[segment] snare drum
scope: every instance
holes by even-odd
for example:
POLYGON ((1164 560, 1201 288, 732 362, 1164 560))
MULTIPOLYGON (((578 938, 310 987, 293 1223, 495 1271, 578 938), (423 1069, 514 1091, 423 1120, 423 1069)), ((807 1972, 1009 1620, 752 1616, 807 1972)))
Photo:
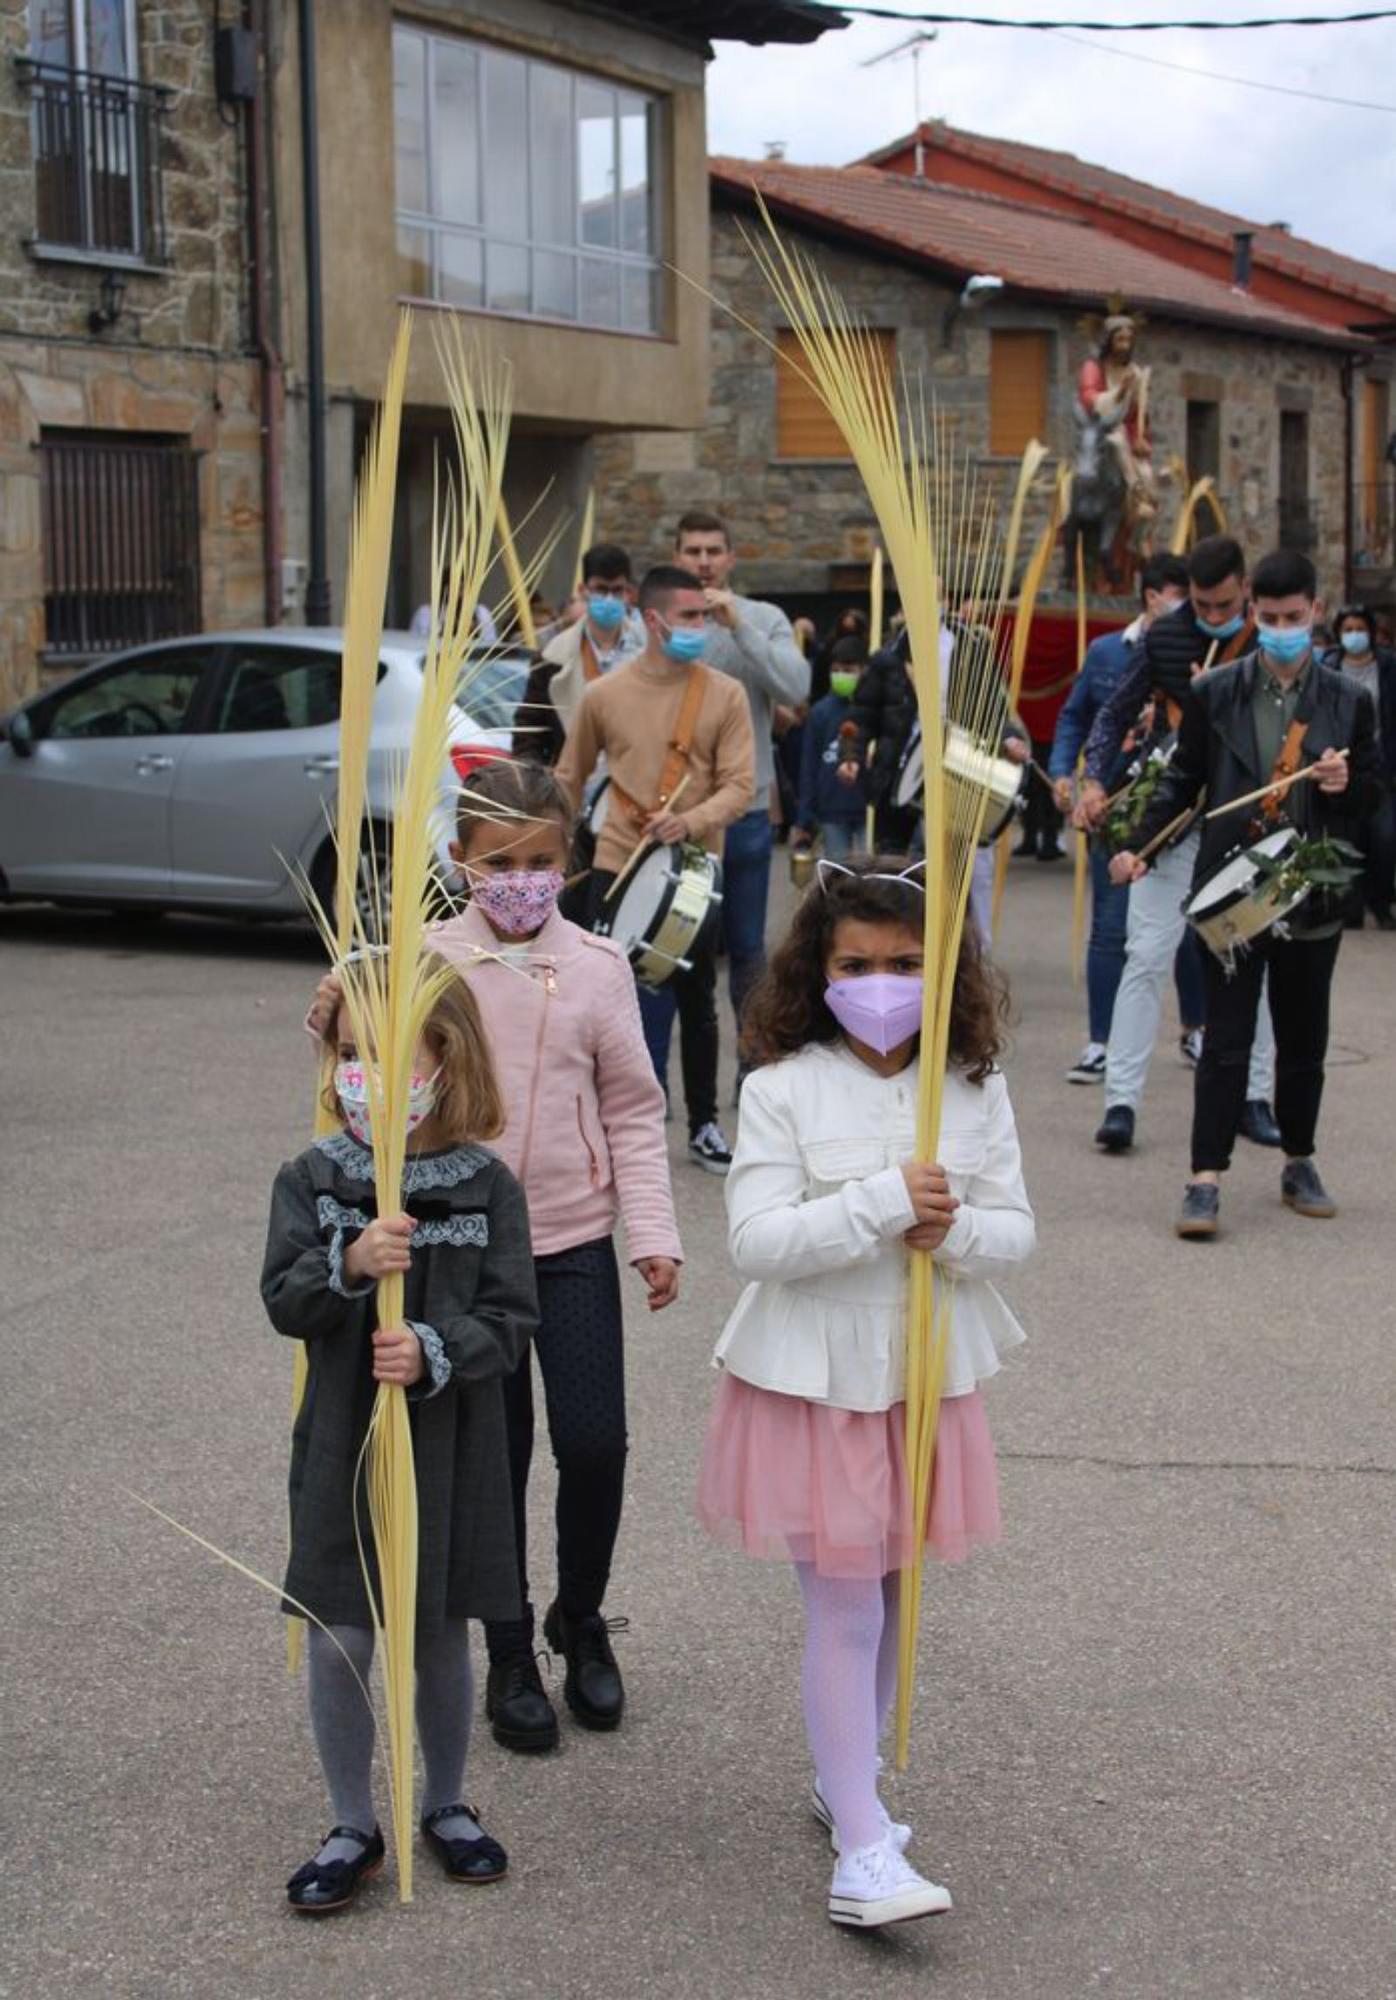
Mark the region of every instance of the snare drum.
POLYGON ((690 970, 692 955, 722 902, 718 860, 703 847, 689 844, 658 847, 637 864, 622 890, 609 922, 609 934, 627 954, 638 981, 651 988, 661 986, 676 969, 690 970))
POLYGON ((1309 883, 1286 891, 1254 865, 1253 855, 1281 861, 1300 838, 1293 827, 1284 827, 1227 857, 1207 874, 1184 904, 1184 915, 1213 953, 1224 962, 1279 921, 1290 915, 1309 894, 1309 883))
MULTIPOLYGON (((979 844, 992 844, 1011 821, 1025 786, 1028 767, 986 749, 960 723, 946 722, 942 766, 947 778, 967 784, 984 793, 984 818, 978 838, 979 844)), ((893 801, 900 808, 920 808, 924 790, 924 754, 919 724, 914 727, 899 769, 893 801)))

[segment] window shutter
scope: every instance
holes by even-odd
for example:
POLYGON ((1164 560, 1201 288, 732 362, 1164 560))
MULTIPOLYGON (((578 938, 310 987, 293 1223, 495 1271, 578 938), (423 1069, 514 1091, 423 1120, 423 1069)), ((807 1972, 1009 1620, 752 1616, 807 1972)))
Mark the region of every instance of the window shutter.
MULTIPOLYGON (((843 436, 812 386, 798 371, 803 359, 798 336, 793 331, 779 331, 776 336, 778 355, 776 369, 776 456, 780 459, 820 459, 847 460, 851 455, 843 436)), ((872 336, 881 352, 884 367, 890 375, 895 367, 895 331, 873 329, 872 336)))
POLYGON ((1047 396, 1050 335, 1043 331, 994 330, 990 336, 990 453, 1018 457, 1033 438, 1045 439, 1047 430, 1047 396))

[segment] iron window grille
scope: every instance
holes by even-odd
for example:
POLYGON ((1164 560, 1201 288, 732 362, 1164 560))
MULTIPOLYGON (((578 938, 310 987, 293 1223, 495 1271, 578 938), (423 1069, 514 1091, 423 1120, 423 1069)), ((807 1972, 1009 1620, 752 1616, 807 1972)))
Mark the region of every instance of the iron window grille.
POLYGON ((198 454, 183 440, 47 432, 40 439, 47 652, 58 656, 88 657, 199 630, 200 626, 198 454))
POLYGON ((173 92, 168 88, 21 57, 16 71, 32 97, 36 201, 35 245, 154 263, 167 262, 161 166, 160 130, 173 92))

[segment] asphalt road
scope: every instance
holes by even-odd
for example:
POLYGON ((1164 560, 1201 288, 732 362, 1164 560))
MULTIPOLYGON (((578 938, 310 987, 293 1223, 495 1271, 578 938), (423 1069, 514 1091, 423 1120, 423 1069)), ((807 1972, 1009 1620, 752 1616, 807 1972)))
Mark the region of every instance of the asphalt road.
POLYGON ((871 1938, 838 1933, 823 1916, 828 1853, 808 1811, 798 1696, 800 1621, 789 1575, 710 1547, 690 1518, 695 1459, 711 1387, 708 1351, 736 1289, 724 1256, 721 1185, 675 1157, 688 1260, 681 1306, 631 1325, 632 1461, 614 1595, 631 1706, 614 1740, 565 1729, 562 1755, 525 1762, 478 1733, 468 1788, 514 1860, 507 1885, 455 1891, 422 1858, 415 1906, 399 1909, 385 1875, 349 1916, 315 1927, 286 1914, 281 1885, 328 1824, 298 1684, 288 1681, 273 1601, 142 1510, 136 1492, 270 1576, 280 1563, 289 1357, 260 1316, 257 1281, 271 1174, 308 1132, 311 1081, 298 1018, 318 966, 314 944, 289 931, 0 911, 0 1099, 4 1120, 3 1748, 0 1991, 7 1995, 480 1997, 936 1995, 936 2000, 1074 2000, 1083 1995, 1372 2000, 1396 1994, 1393 1924, 1393 1271, 1391 1133, 1396 1094, 1396 944, 1371 933, 1344 942, 1320 1163, 1342 1209, 1334 1223, 1302 1222, 1279 1206, 1276 1156, 1244 1147, 1224 1195, 1224 1239, 1184 1246, 1169 1231, 1183 1176, 1190 1085, 1168 1037, 1155 1067, 1135 1156, 1106 1161, 1089 1144, 1101 1093, 1063 1084, 1083 1023, 1066 967, 1070 888, 1063 871, 1017 864, 1003 946, 1019 1013, 1010 1068, 1042 1247, 1011 1292, 1031 1340, 989 1391, 1007 1515, 1003 1546, 929 1582, 912 1765, 890 1794, 919 1835, 913 1853, 955 1891, 953 1917, 871 1938))

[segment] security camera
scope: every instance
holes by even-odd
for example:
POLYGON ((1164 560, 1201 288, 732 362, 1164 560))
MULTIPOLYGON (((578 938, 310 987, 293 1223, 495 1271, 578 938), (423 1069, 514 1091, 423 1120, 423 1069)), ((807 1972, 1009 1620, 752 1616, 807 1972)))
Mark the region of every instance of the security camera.
POLYGON ((959 303, 962 308, 972 308, 980 305, 989 297, 1003 290, 1005 282, 1000 276, 988 274, 974 274, 966 282, 961 293, 959 303))

